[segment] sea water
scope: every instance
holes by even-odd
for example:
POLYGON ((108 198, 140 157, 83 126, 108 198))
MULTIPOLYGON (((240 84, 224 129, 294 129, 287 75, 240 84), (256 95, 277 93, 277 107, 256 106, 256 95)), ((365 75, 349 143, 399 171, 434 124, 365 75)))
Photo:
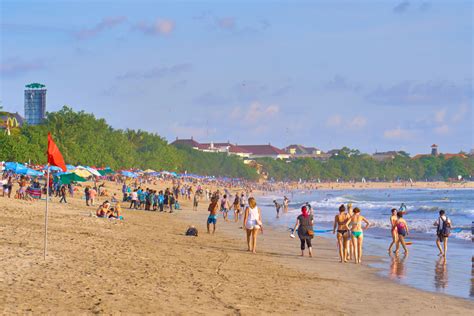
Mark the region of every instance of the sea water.
MULTIPOLYGON (((371 228, 364 232, 364 254, 381 256, 382 260, 371 265, 381 270, 380 274, 401 283, 425 290, 447 294, 474 300, 474 265, 472 231, 474 216, 474 190, 470 189, 443 190, 421 189, 391 190, 321 190, 302 192, 296 192, 285 194, 290 200, 289 210, 286 214, 281 210, 279 219, 276 218, 276 212, 272 201, 276 200, 282 205, 284 194, 267 194, 258 198, 259 206, 261 207, 265 224, 287 227, 293 226, 303 204, 308 201, 314 209, 315 221, 315 229, 331 229, 339 206, 350 202, 361 209, 361 214, 371 222, 371 228), (406 239, 414 243, 409 246, 409 255, 404 257, 402 248, 398 257, 386 251, 391 241, 390 222, 391 209, 400 207, 403 202, 407 208, 407 213, 404 217, 410 229, 410 236, 406 239), (447 259, 437 257, 438 251, 435 243, 436 237, 436 228, 434 224, 441 209, 445 210, 454 227, 461 231, 453 232, 449 239, 447 259)), ((329 238, 336 238, 330 233, 320 235, 329 238)))

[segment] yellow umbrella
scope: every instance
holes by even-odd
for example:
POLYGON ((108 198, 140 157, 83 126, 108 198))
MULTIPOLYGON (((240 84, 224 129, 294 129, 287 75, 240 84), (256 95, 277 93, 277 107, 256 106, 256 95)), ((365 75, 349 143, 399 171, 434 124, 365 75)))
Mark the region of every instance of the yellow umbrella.
POLYGON ((85 178, 87 178, 93 174, 86 169, 78 168, 73 171, 73 173, 74 173, 79 176, 85 178))
POLYGON ((143 172, 145 173, 153 173, 157 171, 150 169, 148 169, 143 172))

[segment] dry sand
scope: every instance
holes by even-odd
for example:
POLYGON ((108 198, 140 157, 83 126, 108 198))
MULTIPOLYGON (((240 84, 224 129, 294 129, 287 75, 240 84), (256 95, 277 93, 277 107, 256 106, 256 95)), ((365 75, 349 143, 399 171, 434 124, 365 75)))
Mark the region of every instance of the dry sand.
POLYGON ((125 221, 121 221, 93 218, 88 214, 96 208, 86 207, 83 200, 71 199, 69 204, 61 206, 56 198, 51 205, 49 221, 49 255, 45 262, 42 257, 44 212, 44 201, 35 203, 4 198, 0 198, 0 252, 2 256, 0 275, 0 310, 5 314, 17 313, 50 314, 143 314, 328 314, 442 314, 465 315, 472 314, 474 302, 422 291, 403 286, 377 276, 372 269, 364 265, 340 264, 333 242, 319 238, 315 240, 315 258, 299 258, 299 240, 290 239, 286 232, 268 229, 258 238, 258 255, 247 253, 243 232, 236 223, 225 223, 219 217, 217 234, 211 236, 205 233, 206 208, 203 201, 198 212, 193 212, 187 203, 183 203, 183 210, 173 214, 166 213, 124 210, 125 221), (188 224, 195 224, 201 234, 197 238, 183 236, 188 224))

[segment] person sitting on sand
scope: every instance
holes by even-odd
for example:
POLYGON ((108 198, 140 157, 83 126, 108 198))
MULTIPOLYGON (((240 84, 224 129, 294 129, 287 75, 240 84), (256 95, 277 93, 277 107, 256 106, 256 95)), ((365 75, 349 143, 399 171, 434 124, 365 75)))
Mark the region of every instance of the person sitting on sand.
POLYGON ((305 246, 307 245, 310 258, 313 255, 312 250, 312 245, 311 241, 314 236, 313 225, 313 216, 309 214, 307 206, 303 206, 301 209, 301 214, 297 218, 293 231, 298 231, 298 236, 300 240, 301 246, 300 245, 301 251, 301 256, 305 256, 304 255, 305 246))
POLYGON ((434 224, 437 228, 437 235, 436 244, 439 250, 439 254, 437 255, 441 256, 446 257, 448 245, 448 238, 450 234, 452 223, 450 219, 445 215, 445 211, 444 210, 440 210, 438 219, 434 224), (443 243, 443 248, 442 250, 441 243, 443 243))
POLYGON ((261 211, 256 202, 255 198, 251 197, 248 200, 248 207, 246 208, 243 221, 245 226, 247 239, 248 251, 256 253, 257 236, 259 231, 262 229, 262 222, 261 211))
POLYGON ((390 223, 391 227, 391 231, 392 241, 388 249, 388 252, 391 253, 391 250, 394 244, 395 245, 396 244, 398 240, 397 225, 396 226, 397 220, 397 209, 393 208, 391 211, 390 223))
POLYGON ((209 213, 210 213, 207 220, 207 232, 210 233, 210 227, 211 223, 213 225, 213 229, 212 234, 214 234, 216 229, 217 215, 219 207, 218 202, 218 198, 216 197, 212 197, 211 200, 211 202, 208 208, 209 213))
POLYGON ((346 225, 351 227, 352 236, 352 240, 354 247, 354 259, 356 264, 360 264, 362 256, 363 236, 363 230, 367 230, 371 223, 364 217, 360 213, 360 209, 356 207, 353 211, 354 215, 346 221, 346 225), (362 222, 366 222, 366 226, 362 229, 362 222))
POLYGON ((340 262, 347 262, 348 258, 348 251, 349 233, 349 229, 346 224, 349 215, 345 213, 346 209, 343 203, 339 208, 339 214, 335 216, 334 224, 333 229, 333 234, 335 234, 337 228, 337 237, 339 254, 340 258, 340 262))
POLYGON ((397 241, 395 253, 398 254, 399 248, 401 243, 404 250, 405 254, 408 254, 408 250, 407 250, 405 241, 405 237, 408 236, 409 232, 408 226, 406 222, 403 218, 403 212, 398 210, 397 215, 397 219, 396 223, 397 231, 398 236, 397 241))
POLYGON ((109 214, 110 208, 110 203, 107 201, 104 202, 104 203, 100 205, 96 212, 96 216, 99 217, 107 217, 111 214, 109 214))

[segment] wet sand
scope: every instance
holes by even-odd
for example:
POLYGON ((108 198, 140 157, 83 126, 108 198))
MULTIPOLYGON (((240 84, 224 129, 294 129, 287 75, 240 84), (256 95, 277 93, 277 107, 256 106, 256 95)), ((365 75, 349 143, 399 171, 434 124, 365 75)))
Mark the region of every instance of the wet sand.
POLYGON ((90 217, 95 208, 85 206, 84 200, 71 199, 69 204, 61 206, 56 198, 51 205, 49 221, 49 254, 46 261, 42 259, 44 211, 44 200, 36 203, 0 198, 0 249, 2 256, 0 275, 0 310, 4 313, 62 314, 71 313, 129 314, 134 313, 177 314, 368 314, 429 314, 438 313, 464 315, 472 313, 474 302, 443 295, 425 292, 400 285, 378 276, 366 264, 370 258, 361 266, 339 263, 334 243, 318 238, 315 242, 315 258, 299 258, 299 241, 289 238, 287 232, 266 228, 258 243, 258 254, 254 255, 246 251, 245 238, 239 224, 218 219, 218 232, 214 235, 205 234, 206 206, 203 200, 197 213, 192 211, 188 202, 182 202, 183 210, 172 214, 166 213, 124 210, 124 222, 90 217), (185 237, 184 232, 191 223, 199 229, 200 237, 185 237))

